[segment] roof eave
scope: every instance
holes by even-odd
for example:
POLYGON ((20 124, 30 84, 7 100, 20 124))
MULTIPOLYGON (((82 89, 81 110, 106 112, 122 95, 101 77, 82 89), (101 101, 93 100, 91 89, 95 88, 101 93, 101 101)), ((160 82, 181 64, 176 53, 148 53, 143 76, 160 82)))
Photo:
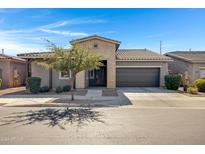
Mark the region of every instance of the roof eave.
POLYGON ((205 63, 205 60, 194 60, 190 61, 193 63, 205 63))
POLYGON ((181 59, 188 62, 194 62, 192 60, 178 55, 167 53, 164 55, 176 58, 181 59))
POLYGON ((151 59, 143 59, 145 60, 141 59, 134 59, 130 60, 126 59, 118 59, 115 61, 148 61, 161 62, 165 62, 174 61, 171 59, 160 59, 162 60, 158 59, 157 60, 151 59))

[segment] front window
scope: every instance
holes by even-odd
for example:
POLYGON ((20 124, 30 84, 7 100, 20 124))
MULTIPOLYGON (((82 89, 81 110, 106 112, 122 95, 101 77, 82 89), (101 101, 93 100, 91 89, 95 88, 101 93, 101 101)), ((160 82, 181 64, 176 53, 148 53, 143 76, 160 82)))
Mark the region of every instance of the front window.
POLYGON ((71 71, 68 72, 70 73, 66 72, 61 72, 60 70, 59 75, 59 79, 67 79, 71 78, 71 71))

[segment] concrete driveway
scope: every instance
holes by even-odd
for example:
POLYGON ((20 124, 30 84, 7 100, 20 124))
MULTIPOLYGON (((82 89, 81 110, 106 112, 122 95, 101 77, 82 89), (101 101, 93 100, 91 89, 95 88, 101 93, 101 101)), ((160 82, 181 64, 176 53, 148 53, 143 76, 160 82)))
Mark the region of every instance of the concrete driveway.
POLYGON ((169 107, 182 108, 205 108, 205 97, 193 97, 187 96, 183 94, 179 93, 175 91, 167 90, 163 88, 120 88, 119 90, 118 88, 118 93, 120 93, 126 97, 134 107, 143 108, 165 108, 169 107))

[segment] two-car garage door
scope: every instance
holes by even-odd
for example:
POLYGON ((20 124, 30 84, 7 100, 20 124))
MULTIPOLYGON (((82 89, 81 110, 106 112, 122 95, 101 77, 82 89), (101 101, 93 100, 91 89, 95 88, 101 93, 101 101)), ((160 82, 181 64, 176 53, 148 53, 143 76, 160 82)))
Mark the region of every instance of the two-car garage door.
POLYGON ((117 87, 159 87, 160 77, 160 68, 126 68, 122 67, 124 68, 117 68, 116 71, 116 83, 117 87))

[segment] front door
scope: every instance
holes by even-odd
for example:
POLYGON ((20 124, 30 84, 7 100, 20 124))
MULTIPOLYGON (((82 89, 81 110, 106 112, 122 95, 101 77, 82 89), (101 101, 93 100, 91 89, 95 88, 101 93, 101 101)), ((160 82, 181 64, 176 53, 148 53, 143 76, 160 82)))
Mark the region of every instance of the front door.
POLYGON ((107 72, 105 65, 104 67, 100 67, 100 69, 94 70, 92 70, 88 72, 89 78, 89 85, 90 87, 95 86, 106 86, 106 82, 107 72))

